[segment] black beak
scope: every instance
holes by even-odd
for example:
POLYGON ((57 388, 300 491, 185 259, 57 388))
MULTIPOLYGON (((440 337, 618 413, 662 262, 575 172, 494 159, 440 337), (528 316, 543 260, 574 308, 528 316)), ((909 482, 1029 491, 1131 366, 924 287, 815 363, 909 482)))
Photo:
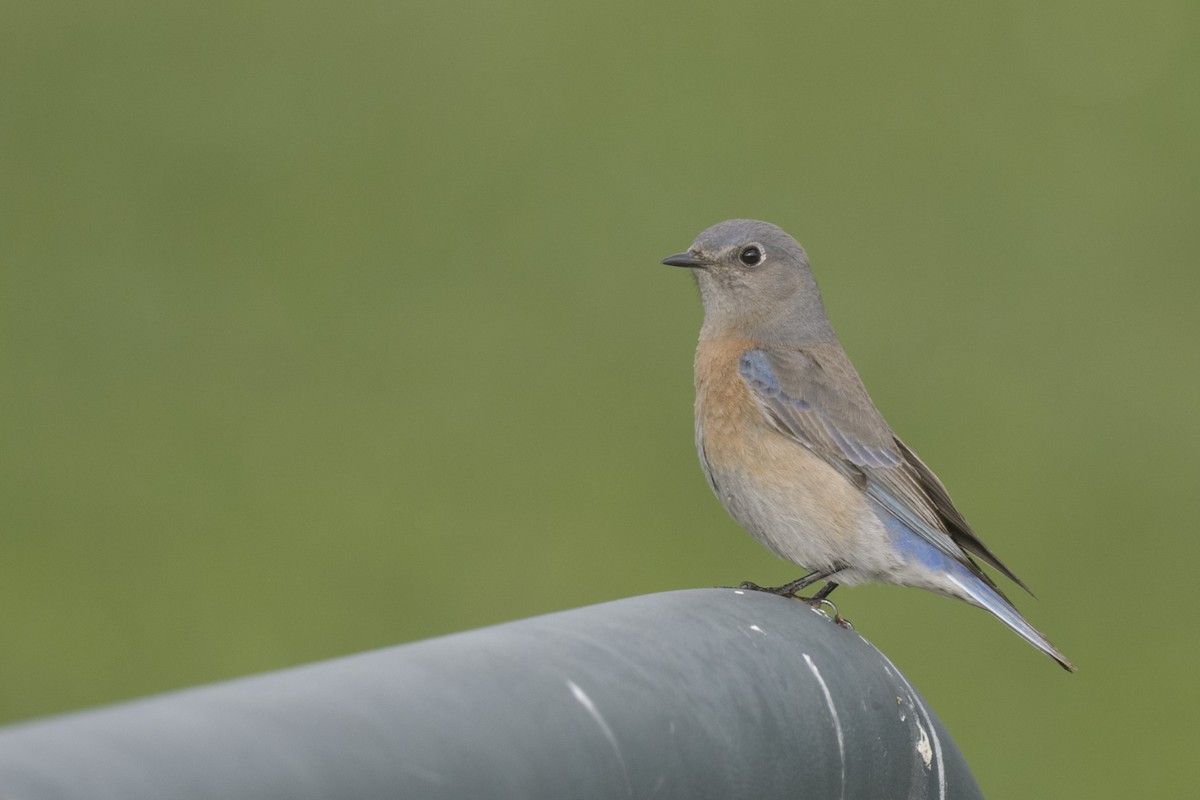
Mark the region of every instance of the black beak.
POLYGON ((700 261, 696 256, 689 252, 685 252, 669 256, 661 261, 662 264, 672 266, 692 268, 704 267, 704 262, 700 261))

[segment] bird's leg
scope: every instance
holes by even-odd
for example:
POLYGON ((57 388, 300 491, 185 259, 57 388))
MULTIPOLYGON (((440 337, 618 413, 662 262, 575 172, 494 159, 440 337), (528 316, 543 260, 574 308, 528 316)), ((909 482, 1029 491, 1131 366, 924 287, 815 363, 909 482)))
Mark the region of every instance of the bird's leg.
MULTIPOLYGON (((797 592, 819 581, 825 580, 833 574, 834 570, 817 570, 800 578, 778 587, 763 587, 748 581, 742 582, 737 588, 742 589, 765 592, 786 597, 795 597, 797 592)), ((819 595, 822 600, 831 590, 830 585, 836 587, 837 584, 827 584, 827 587, 823 587, 819 595)))
POLYGON ((826 599, 830 593, 840 585, 837 582, 829 581, 820 590, 810 597, 804 598, 805 597, 797 598, 806 602, 815 607, 819 607, 826 599))
POLYGON ((778 587, 763 587, 748 581, 743 582, 736 588, 764 592, 800 600, 818 610, 827 605, 833 612, 833 621, 839 626, 853 630, 853 626, 850 621, 840 615, 836 606, 826 598, 840 585, 827 579, 838 573, 839 569, 815 571, 798 579, 778 587), (827 580, 823 587, 810 597, 797 596, 797 592, 821 580, 827 580))

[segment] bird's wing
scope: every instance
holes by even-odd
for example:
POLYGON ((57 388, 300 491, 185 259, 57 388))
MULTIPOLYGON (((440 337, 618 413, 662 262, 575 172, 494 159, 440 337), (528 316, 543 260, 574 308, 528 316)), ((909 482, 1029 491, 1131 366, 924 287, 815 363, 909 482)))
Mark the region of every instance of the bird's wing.
MULTIPOLYGON (((928 466, 900 439, 896 438, 896 442, 904 458, 902 473, 906 476, 904 480, 914 482, 927 503, 932 506, 944 528, 958 545, 981 559, 1031 594, 1029 587, 998 558, 976 535, 969 524, 953 504, 945 487, 928 466)), ((888 486, 889 475, 882 478, 872 478, 880 481, 881 487, 888 486)))
POLYGON ((871 401, 857 374, 842 350, 835 345, 818 345, 800 349, 753 349, 741 354, 739 371, 762 410, 774 427, 826 458, 843 460, 856 467, 896 467, 904 462, 889 427, 871 401))
POLYGON ((767 420, 779 431, 815 453, 865 491, 887 511, 942 552, 967 566, 994 588, 994 584, 963 551, 972 552, 1026 589, 1024 585, 975 535, 936 476, 892 431, 876 408, 844 351, 835 344, 821 344, 796 349, 762 348, 749 350, 740 357, 739 371, 767 420))

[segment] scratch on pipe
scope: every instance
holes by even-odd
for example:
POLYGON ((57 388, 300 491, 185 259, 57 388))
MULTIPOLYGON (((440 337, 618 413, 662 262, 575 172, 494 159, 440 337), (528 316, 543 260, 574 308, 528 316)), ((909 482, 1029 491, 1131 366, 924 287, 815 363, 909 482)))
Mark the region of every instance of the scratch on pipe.
POLYGON ((611 746, 621 768, 628 794, 633 795, 632 788, 624 758, 619 747, 614 733, 592 700, 580 686, 568 679, 566 682, 574 697, 584 708, 598 725, 611 746))
POLYGON ((927 769, 931 768, 929 746, 932 738, 932 758, 936 761, 939 792, 939 800, 946 800, 946 780, 943 753, 938 734, 931 715, 912 685, 883 652, 872 645, 873 649, 886 661, 886 670, 889 666, 896 676, 907 687, 910 700, 915 711, 914 721, 921 735, 917 743, 917 750, 927 769), (922 717, 928 727, 928 734, 920 722, 922 717))
POLYGON ((845 797, 846 774, 844 738, 839 716, 833 701, 831 693, 814 662, 808 654, 804 652, 803 656, 808 667, 818 682, 823 692, 827 706, 831 714, 835 729, 841 765, 841 797, 845 797))

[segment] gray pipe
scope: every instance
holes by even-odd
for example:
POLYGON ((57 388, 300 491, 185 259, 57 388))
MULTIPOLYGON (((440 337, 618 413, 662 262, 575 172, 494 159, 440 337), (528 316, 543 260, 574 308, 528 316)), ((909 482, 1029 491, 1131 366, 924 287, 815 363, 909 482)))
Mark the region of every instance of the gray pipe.
POLYGON ((943 727, 905 677, 867 641, 802 603, 754 592, 709 588, 637 597, 96 709, 0 728, 0 798, 7 800, 173 800, 245 798, 369 798, 454 799, 697 798, 981 798, 965 761, 943 727))

